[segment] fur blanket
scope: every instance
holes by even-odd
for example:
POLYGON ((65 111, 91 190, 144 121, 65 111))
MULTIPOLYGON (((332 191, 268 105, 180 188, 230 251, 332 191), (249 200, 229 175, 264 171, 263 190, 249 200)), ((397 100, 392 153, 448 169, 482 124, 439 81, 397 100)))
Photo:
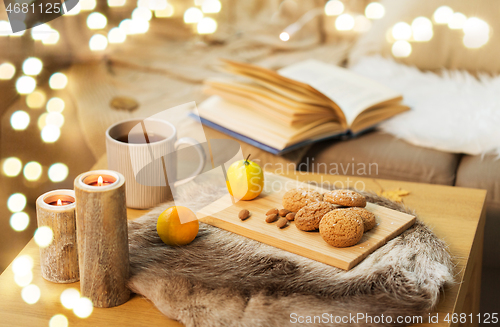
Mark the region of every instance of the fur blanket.
POLYGON ((430 72, 421 72, 416 68, 397 63, 390 59, 375 56, 363 58, 351 68, 355 72, 370 78, 401 92, 405 103, 410 106, 412 110, 396 116, 380 125, 380 129, 413 144, 448 152, 463 153, 474 155, 493 153, 500 157, 500 99, 498 95, 500 91, 500 76, 493 77, 480 74, 477 78, 464 71, 453 71, 443 70, 440 75, 430 72))
MULTIPOLYGON (((138 219, 129 223, 129 232, 131 275, 129 283, 131 290, 150 299, 163 314, 188 326, 236 326, 240 327, 275 326, 323 326, 347 324, 356 325, 405 325, 396 322, 397 316, 410 316, 423 315, 424 320, 438 302, 440 292, 447 283, 452 283, 452 262, 446 244, 440 240, 419 219, 411 228, 376 251, 350 271, 344 271, 246 238, 202 223, 197 237, 191 244, 181 247, 171 247, 164 244, 156 233, 156 221, 159 213, 172 204, 167 203, 138 219), (365 319, 345 321, 357 313, 365 315, 365 319), (378 320, 383 314, 385 321, 378 320)), ((371 202, 405 212, 410 212, 401 205, 366 192, 367 199, 371 202)), ((205 185, 207 197, 192 200, 202 205, 212 200, 209 194, 215 194, 205 185)))

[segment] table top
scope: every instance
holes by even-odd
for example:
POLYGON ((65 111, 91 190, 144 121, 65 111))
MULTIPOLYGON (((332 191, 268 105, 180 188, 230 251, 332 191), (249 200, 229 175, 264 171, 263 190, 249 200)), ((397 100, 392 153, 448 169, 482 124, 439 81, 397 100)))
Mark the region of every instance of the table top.
MULTIPOLYGON (((432 185, 398 181, 296 172, 283 175, 303 181, 329 182, 349 187, 374 191, 404 189, 411 192, 404 199, 404 203, 415 211, 419 218, 431 227, 436 235, 446 241, 457 265, 456 272, 457 283, 445 291, 435 311, 442 318, 451 311, 460 313, 466 299, 466 292, 471 278, 472 260, 469 260, 476 236, 481 234, 484 223, 483 207, 487 191, 438 185, 432 185)), ((67 284, 57 284, 46 281, 41 276, 39 261, 39 249, 32 239, 19 255, 30 255, 34 262, 32 283, 40 287, 41 297, 35 304, 27 304, 21 297, 21 288, 15 282, 11 264, 0 276, 0 315, 3 326, 48 326, 50 318, 57 314, 62 314, 67 317, 70 326, 183 326, 177 322, 169 319, 159 312, 152 303, 136 295, 123 305, 112 308, 95 308, 90 316, 84 319, 79 318, 70 310, 63 307, 60 301, 60 295, 66 289, 71 287, 79 289, 79 283, 67 284)), ((147 211, 128 209, 128 219, 134 219, 139 217, 147 211)), ((438 325, 450 325, 441 320, 438 325)))

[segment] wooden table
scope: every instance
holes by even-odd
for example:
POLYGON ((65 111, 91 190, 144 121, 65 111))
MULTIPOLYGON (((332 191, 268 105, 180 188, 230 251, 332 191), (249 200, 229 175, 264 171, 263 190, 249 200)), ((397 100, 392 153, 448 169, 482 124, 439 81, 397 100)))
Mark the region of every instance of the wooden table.
MULTIPOLYGON (((484 227, 484 204, 486 191, 455 187, 363 178, 294 172, 286 176, 303 181, 330 182, 344 183, 344 186, 354 186, 355 181, 357 189, 364 185, 366 190, 379 191, 381 187, 387 190, 402 188, 412 193, 404 199, 405 204, 416 210, 417 216, 433 228, 436 235, 447 242, 456 264, 457 283, 444 293, 434 314, 439 312, 440 326, 458 325, 443 321, 447 313, 472 313, 474 317, 479 311, 481 264, 484 227)), ((41 289, 41 297, 37 303, 30 305, 24 302, 21 296, 21 288, 14 281, 14 275, 10 265, 0 277, 0 326, 47 326, 51 317, 57 314, 63 314, 69 319, 69 326, 180 326, 182 325, 162 315, 150 302, 136 295, 123 305, 109 309, 95 308, 90 317, 83 319, 76 317, 73 312, 63 307, 59 299, 62 291, 69 287, 79 288, 79 283, 69 284, 53 284, 41 278, 39 263, 39 250, 32 239, 19 255, 30 255, 34 262, 33 272, 34 276, 32 283, 41 289)), ((128 219, 135 219, 146 211, 128 210, 128 219)))

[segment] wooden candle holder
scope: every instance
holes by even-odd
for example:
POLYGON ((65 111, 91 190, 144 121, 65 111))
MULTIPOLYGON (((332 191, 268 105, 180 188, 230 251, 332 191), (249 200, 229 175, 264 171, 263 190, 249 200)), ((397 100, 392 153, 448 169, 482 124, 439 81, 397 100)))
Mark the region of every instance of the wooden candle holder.
POLYGON ((36 207, 38 227, 45 226, 49 227, 53 232, 53 241, 46 247, 40 247, 40 261, 42 276, 46 280, 57 283, 72 283, 79 280, 78 248, 77 243, 75 212, 75 193, 71 190, 56 190, 41 195, 36 201, 36 207), (51 203, 57 203, 58 200, 62 200, 61 205, 51 205, 51 203))
POLYGON ((126 285, 129 275, 129 255, 125 187, 125 178, 118 172, 107 170, 99 170, 84 173, 76 177, 74 184, 76 199, 76 213, 78 244, 78 251, 80 263, 80 286, 82 296, 89 297, 95 307, 112 307, 122 304, 130 298, 130 292, 126 285), (102 180, 101 187, 97 184, 99 180, 102 180))

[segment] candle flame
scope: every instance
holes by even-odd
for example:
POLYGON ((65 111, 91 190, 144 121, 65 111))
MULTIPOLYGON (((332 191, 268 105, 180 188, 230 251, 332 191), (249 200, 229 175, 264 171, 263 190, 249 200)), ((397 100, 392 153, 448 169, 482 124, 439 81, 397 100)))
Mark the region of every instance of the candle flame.
POLYGON ((99 176, 98 179, 98 186, 102 186, 103 184, 103 180, 102 176, 99 176))
POLYGON ((62 202, 61 199, 58 199, 57 201, 57 205, 60 206, 62 206, 62 202))

